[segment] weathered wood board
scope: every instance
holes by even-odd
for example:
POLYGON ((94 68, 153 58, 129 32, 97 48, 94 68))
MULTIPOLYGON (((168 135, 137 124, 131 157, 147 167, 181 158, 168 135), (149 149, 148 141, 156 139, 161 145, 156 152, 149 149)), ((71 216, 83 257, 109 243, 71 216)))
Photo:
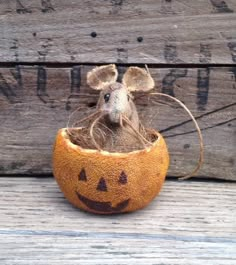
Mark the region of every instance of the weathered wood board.
POLYGON ((236 183, 187 181, 188 182, 167 181, 158 197, 146 208, 140 211, 130 214, 107 216, 98 216, 86 213, 74 208, 67 202, 58 188, 53 178, 0 178, 0 263, 6 265, 59 265, 80 264, 106 265, 110 264, 123 265, 153 265, 157 264, 170 265, 184 265, 188 264, 195 265, 236 265, 236 222, 235 218, 236 212, 236 183))
POLYGON ((178 64, 193 63, 202 64, 206 63, 217 64, 223 64, 235 62, 236 54, 236 2, 232 0, 177 0, 154 0, 142 1, 126 0, 87 1, 59 0, 55 1, 47 0, 13 0, 0 2, 0 62, 47 62, 102 63, 107 62, 130 63, 167 63, 178 64))
MULTIPOLYGON (((86 86, 85 76, 87 72, 92 66, 77 65, 70 68, 49 68, 42 66, 29 67, 23 66, 18 66, 14 68, 0 68, 0 122, 1 126, 0 143, 0 174, 50 174, 52 149, 55 136, 58 129, 66 126, 70 112, 81 106, 91 106, 95 104, 97 97, 90 97, 83 95, 90 93, 94 95, 93 91, 86 86)), ((203 132, 205 148, 205 160, 204 165, 198 176, 236 180, 236 84, 235 79, 236 68, 207 68, 203 67, 198 69, 192 68, 182 68, 166 69, 150 68, 151 74, 159 87, 155 90, 171 94, 184 101, 196 117, 203 132)), ((173 108, 167 105, 147 106, 143 97, 137 103, 141 119, 148 125, 162 131, 167 141, 171 157, 171 164, 168 176, 180 176, 191 171, 197 163, 199 152, 199 145, 198 138, 193 125, 186 113, 181 108, 173 108)), ((119 67, 120 74, 124 72, 125 68, 119 67)))

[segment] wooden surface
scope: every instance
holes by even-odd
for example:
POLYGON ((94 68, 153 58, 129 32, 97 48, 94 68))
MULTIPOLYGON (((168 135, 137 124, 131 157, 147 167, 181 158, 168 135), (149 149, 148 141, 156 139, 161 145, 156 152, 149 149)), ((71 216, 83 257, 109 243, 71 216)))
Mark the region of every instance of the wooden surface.
MULTIPOLYGON (((85 78, 87 71, 97 64, 113 62, 118 64, 121 73, 125 72, 123 66, 147 63, 160 91, 175 96, 184 102, 197 118, 203 132, 205 147, 205 163, 198 176, 236 180, 236 168, 235 164, 236 150, 236 30, 236 2, 232 0, 187 0, 149 0, 145 1, 121 0, 91 1, 12 0, 0 2, 0 122, 1 126, 0 143, 0 174, 51 174, 51 155, 54 138, 57 130, 65 126, 69 115, 76 107, 95 105, 95 97, 84 97, 82 93, 92 93, 85 84, 85 78)), ((167 140, 171 156, 170 176, 178 176, 188 173, 194 168, 198 155, 199 146, 195 129, 184 111, 166 106, 147 107, 140 99, 138 103, 140 116, 148 125, 162 131, 167 140)))
MULTIPOLYGON (((51 164, 52 148, 57 130, 66 126, 69 116, 77 107, 90 106, 96 104, 97 96, 90 96, 95 93, 86 86, 85 78, 87 71, 93 66, 75 66, 71 68, 49 68, 41 66, 30 67, 20 66, 13 68, 0 68, 0 122, 1 126, 0 143, 1 147, 0 152, 0 174, 51 174, 51 164)), ((155 90, 174 95, 185 103, 197 118, 203 133, 205 148, 205 163, 198 175, 214 178, 236 179, 236 168, 235 164, 236 150, 236 89, 235 76, 236 68, 182 68, 166 69, 150 68, 150 71, 158 86, 162 87, 155 90)), ((190 172, 195 166, 199 153, 199 143, 195 128, 184 110, 166 105, 146 105, 147 101, 144 97, 136 101, 141 119, 148 127, 152 127, 162 131, 167 141, 171 157, 171 165, 168 175, 177 176, 190 172)), ((74 120, 81 118, 83 111, 74 116, 74 120)), ((121 74, 126 70, 120 66, 119 70, 121 74)))
POLYGON ((236 259, 236 192, 236 183, 191 181, 182 182, 178 181, 167 181, 161 193, 146 209, 130 214, 107 216, 99 216, 86 213, 75 208, 66 201, 57 186, 53 178, 8 178, 1 177, 0 182, 0 263, 6 265, 29 265, 84 264, 102 265, 111 264, 132 264, 197 265, 203 264, 210 265, 236 265, 236 259))
POLYGON ((224 64, 233 63, 235 59, 236 39, 236 2, 232 0, 190 0, 158 0, 138 1, 130 0, 126 1, 120 0, 95 1, 89 0, 84 1, 62 0, 53 1, 48 0, 13 0, 0 2, 0 21, 1 25, 0 32, 0 62, 59 62, 100 63, 104 62, 133 63, 163 63, 182 64, 186 63, 203 64, 207 62, 201 57, 206 53, 211 64, 224 64))

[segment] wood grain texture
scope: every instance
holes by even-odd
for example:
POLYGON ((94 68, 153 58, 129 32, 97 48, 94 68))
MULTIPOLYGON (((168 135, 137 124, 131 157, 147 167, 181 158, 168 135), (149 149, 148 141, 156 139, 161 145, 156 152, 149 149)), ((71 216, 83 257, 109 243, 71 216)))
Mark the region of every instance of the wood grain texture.
POLYGON ((167 181, 160 195, 146 209, 130 214, 107 216, 99 216, 86 213, 76 209, 67 202, 58 188, 53 178, 3 178, 0 181, 0 263, 6 265, 29 265, 84 264, 104 265, 113 264, 133 264, 194 265, 206 264, 211 265, 236 265, 236 227, 235 215, 236 193, 235 195, 236 183, 199 182, 189 181, 185 182, 167 181))
MULTIPOLYGON (((0 153, 0 174, 50 174, 52 149, 56 133, 58 129, 66 126, 70 114, 78 107, 95 105, 97 98, 97 94, 86 86, 85 77, 91 66, 75 66, 71 68, 47 68, 42 66, 34 67, 27 67, 19 66, 15 68, 0 68, 0 121, 1 127, 0 142, 1 146, 0 153)), ((198 176, 236 180, 235 162, 236 152, 236 99, 235 68, 210 68, 188 69, 179 68, 171 69, 163 69, 151 68, 150 71, 156 82, 157 86, 161 86, 155 91, 161 91, 175 96, 184 102, 196 116, 203 133, 205 148, 205 161, 203 167, 198 176)), ((155 128, 163 133, 166 138, 171 158, 171 165, 168 175, 175 176, 180 176, 191 171, 195 166, 199 153, 199 143, 195 128, 184 110, 166 105, 147 105, 147 98, 143 97, 136 101, 141 120, 146 126, 155 128)), ((74 119, 80 119, 84 112, 78 112, 74 119)), ((121 75, 126 69, 119 67, 121 75)))
POLYGON ((171 63, 175 64, 194 63, 200 64, 209 63, 218 63, 223 64, 235 62, 236 38, 236 2, 232 0, 200 0, 196 1, 192 0, 154 0, 142 1, 126 0, 87 1, 37 0, 13 0, 0 2, 0 21, 1 25, 0 32, 0 62, 57 62, 102 63, 106 62, 133 63, 171 63))

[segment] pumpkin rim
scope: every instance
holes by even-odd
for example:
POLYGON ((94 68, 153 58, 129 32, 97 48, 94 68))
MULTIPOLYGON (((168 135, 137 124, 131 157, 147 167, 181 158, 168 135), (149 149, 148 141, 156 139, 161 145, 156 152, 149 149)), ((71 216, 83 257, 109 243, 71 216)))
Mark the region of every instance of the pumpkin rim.
MULTIPOLYGON (((120 157, 127 157, 131 155, 135 155, 143 153, 147 153, 149 152, 156 147, 163 138, 161 134, 157 131, 153 129, 150 129, 153 135, 157 136, 157 139, 148 147, 141 149, 128 152, 110 152, 105 150, 101 150, 84 148, 71 142, 70 138, 67 132, 67 129, 69 128, 61 128, 58 133, 62 137, 65 142, 67 146, 77 151, 89 154, 99 154, 103 156, 120 157)), ((81 129, 84 127, 75 127, 73 129, 81 129)))

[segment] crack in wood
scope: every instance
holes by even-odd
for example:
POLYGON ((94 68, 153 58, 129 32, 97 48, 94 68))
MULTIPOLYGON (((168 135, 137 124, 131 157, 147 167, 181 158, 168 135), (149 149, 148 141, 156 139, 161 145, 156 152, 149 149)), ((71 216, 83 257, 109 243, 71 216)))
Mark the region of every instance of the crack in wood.
MULTIPOLYGON (((236 106, 236 102, 229 104, 222 107, 205 113, 195 117, 196 120, 200 119, 206 116, 208 116, 214 113, 216 113, 231 107, 236 106)), ((182 126, 190 122, 192 122, 192 119, 189 119, 185 121, 168 127, 164 129, 159 131, 161 133, 163 133, 171 130, 182 126)))
MULTIPOLYGON (((202 128, 201 127, 201 131, 203 131, 217 127, 224 125, 228 123, 236 120, 236 118, 235 118, 222 122, 218 123, 211 126, 206 127, 202 128)), ((164 136, 166 138, 172 138, 178 136, 190 134, 198 132, 197 131, 195 128, 194 130, 188 131, 186 132, 173 134, 164 136)))
MULTIPOLYGON (((148 68, 172 69, 181 68, 181 69, 186 68, 192 69, 201 68, 222 68, 235 67, 236 63, 211 63, 207 64, 201 63, 191 63, 179 62, 175 62, 173 63, 148 63, 148 68)), ((26 66, 34 66, 36 65, 41 66, 39 65, 44 66, 48 68, 65 68, 69 67, 78 66, 78 62, 51 62, 35 61, 31 62, 23 61, 18 62, 14 61, 10 62, 2 61, 0 61, 0 67, 3 68, 16 67, 17 65, 26 66)), ((114 60, 113 64, 114 63, 119 67, 128 67, 130 66, 145 67, 146 64, 142 63, 116 63, 114 60)), ((107 64, 109 64, 112 62, 85 62, 87 63, 82 63, 79 65, 88 66, 99 66, 107 64)))

